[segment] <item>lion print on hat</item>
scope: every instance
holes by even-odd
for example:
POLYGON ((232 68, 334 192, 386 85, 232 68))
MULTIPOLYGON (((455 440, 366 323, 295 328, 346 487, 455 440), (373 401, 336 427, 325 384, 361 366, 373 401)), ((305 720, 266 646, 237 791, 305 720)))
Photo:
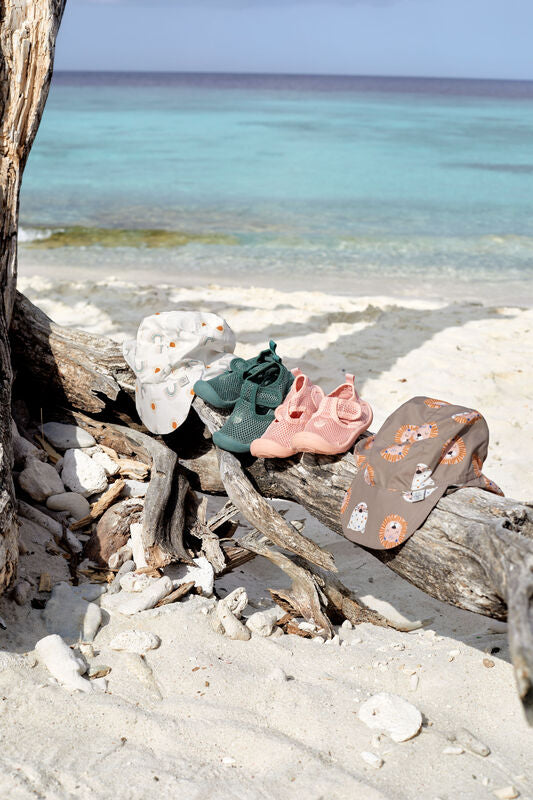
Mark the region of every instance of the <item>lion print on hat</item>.
POLYGON ((403 425, 399 428, 395 435, 395 441, 399 444, 412 443, 429 438, 435 438, 438 434, 438 428, 435 422, 431 422, 420 426, 411 424, 403 425))
POLYGON ((384 518, 379 530, 379 539, 384 548, 388 549, 401 544, 404 540, 407 529, 407 523, 404 518, 396 514, 390 514, 384 518))
POLYGON ((464 440, 460 437, 456 437, 447 441, 442 448, 442 452, 441 463, 448 464, 458 464, 466 457, 466 448, 464 440))
POLYGON ((402 444, 400 445, 392 445, 386 448, 381 451, 381 456, 388 461, 393 463, 398 461, 404 458, 408 454, 410 445, 406 444, 402 444))

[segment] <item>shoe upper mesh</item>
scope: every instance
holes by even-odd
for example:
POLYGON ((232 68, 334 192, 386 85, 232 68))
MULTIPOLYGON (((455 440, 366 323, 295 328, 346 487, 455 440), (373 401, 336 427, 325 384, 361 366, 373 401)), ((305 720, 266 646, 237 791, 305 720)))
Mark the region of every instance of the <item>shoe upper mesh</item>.
POLYGON ((257 373, 250 379, 244 381, 240 395, 231 414, 221 429, 222 434, 243 443, 250 443, 255 439, 261 437, 274 418, 275 410, 285 397, 293 381, 293 376, 281 363, 277 362, 257 373))
POLYGON ((296 378, 282 405, 276 410, 275 418, 264 433, 262 438, 271 440, 288 449, 292 449, 292 439, 295 434, 303 430, 311 417, 318 407, 323 395, 322 391, 308 380, 300 381, 296 378), (300 382, 302 388, 297 388, 300 382), (297 412, 298 416, 293 415, 297 412))

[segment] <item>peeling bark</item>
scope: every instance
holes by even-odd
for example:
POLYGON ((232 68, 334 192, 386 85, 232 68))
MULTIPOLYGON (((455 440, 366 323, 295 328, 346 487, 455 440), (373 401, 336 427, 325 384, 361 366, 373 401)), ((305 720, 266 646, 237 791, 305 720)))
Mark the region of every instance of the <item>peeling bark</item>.
POLYGON ((18 557, 17 529, 12 471, 11 395, 12 378, 8 334, 16 291, 18 214, 20 184, 25 164, 37 131, 48 93, 52 72, 55 41, 66 0, 34 0, 25 3, 3 0, 0 21, 0 301, 0 594, 14 579, 18 557))

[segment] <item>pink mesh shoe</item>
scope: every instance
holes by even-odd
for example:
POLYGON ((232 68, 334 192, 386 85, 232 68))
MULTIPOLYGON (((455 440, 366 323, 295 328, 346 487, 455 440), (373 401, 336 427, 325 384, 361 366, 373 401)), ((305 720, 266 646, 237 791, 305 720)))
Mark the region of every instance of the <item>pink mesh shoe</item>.
POLYGON ((293 369, 292 372, 295 377, 293 384, 284 401, 275 411, 275 418, 262 436, 251 443, 250 451, 253 456, 267 458, 284 458, 295 454, 300 451, 291 445, 293 437, 298 431, 302 431, 312 416, 317 410, 324 397, 322 389, 310 382, 309 378, 298 369, 293 369))
POLYGON ((296 433, 292 440, 292 447, 298 451, 322 454, 336 454, 346 452, 354 443, 360 434, 367 430, 372 421, 373 416, 371 406, 359 397, 354 385, 354 375, 346 374, 346 382, 323 398, 317 411, 309 420, 303 429, 296 433))

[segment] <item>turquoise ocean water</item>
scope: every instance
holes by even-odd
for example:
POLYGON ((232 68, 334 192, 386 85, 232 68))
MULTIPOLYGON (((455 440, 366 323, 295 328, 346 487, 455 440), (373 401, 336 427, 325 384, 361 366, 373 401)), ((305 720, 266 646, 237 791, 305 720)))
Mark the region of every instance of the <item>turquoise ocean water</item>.
POLYGON ((56 73, 39 133, 26 168, 21 201, 21 262, 53 270, 61 266, 102 277, 117 273, 144 280, 148 277, 188 282, 203 279, 349 291, 372 284, 386 294, 389 287, 411 293, 434 286, 461 293, 461 286, 491 285, 499 292, 515 286, 520 297, 533 276, 533 83, 466 80, 150 74, 56 73))

